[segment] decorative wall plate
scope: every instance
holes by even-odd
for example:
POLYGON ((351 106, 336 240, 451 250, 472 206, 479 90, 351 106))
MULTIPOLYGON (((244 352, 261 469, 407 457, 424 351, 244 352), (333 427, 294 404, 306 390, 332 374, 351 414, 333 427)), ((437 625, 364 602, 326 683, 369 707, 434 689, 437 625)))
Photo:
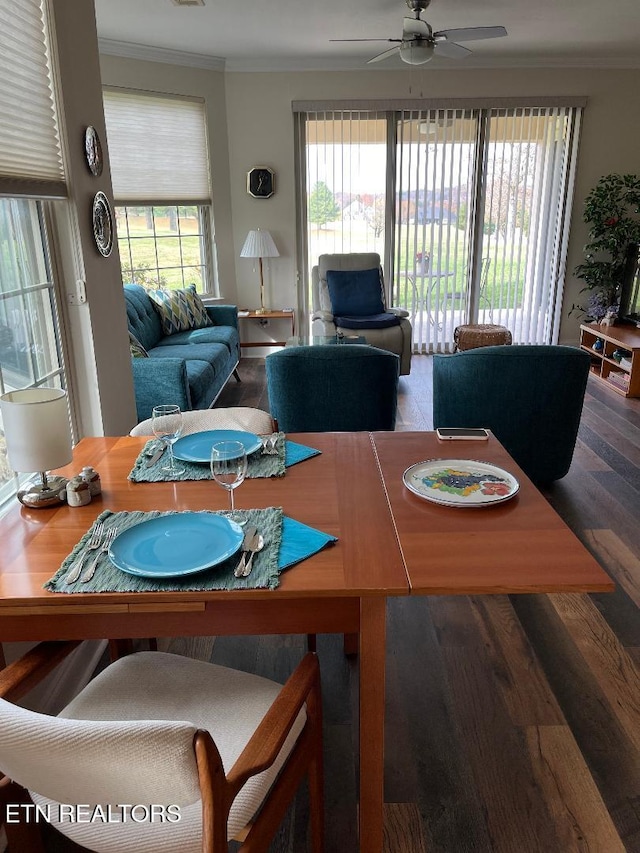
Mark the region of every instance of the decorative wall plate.
POLYGON ((86 161, 90 171, 95 177, 100 176, 103 170, 103 158, 101 144, 98 134, 93 126, 88 126, 85 131, 85 136, 84 140, 86 161))
POLYGON ((99 191, 95 196, 93 203, 92 214, 92 220, 94 237, 98 250, 104 257, 108 257, 112 251, 114 231, 113 217, 109 200, 103 192, 99 191))

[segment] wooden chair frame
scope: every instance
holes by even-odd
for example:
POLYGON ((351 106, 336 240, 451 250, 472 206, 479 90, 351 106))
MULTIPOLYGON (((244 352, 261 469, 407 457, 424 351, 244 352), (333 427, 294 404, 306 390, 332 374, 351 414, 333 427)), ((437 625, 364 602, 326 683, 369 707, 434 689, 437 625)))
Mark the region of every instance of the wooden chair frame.
MULTIPOLYGON (((233 839, 242 842, 238 853, 260 853, 267 850, 304 776, 308 776, 311 827, 310 838, 312 853, 322 853, 324 842, 323 768, 322 745, 322 716, 319 663, 315 654, 308 652, 290 677, 226 777, 219 752, 209 732, 198 729, 194 737, 194 751, 198 771, 203 809, 202 853, 219 853, 227 850, 227 821, 233 801, 247 780, 269 768, 275 761, 302 707, 306 704, 306 723, 294 747, 259 811, 251 822, 233 839)), ((0 672, 0 697, 15 702, 27 693, 61 662, 80 642, 43 642, 0 672)), ((32 853, 45 853, 38 823, 5 824, 6 806, 10 803, 32 803, 27 790, 5 776, 0 782, 0 800, 1 816, 6 828, 10 852, 28 850, 32 853)))

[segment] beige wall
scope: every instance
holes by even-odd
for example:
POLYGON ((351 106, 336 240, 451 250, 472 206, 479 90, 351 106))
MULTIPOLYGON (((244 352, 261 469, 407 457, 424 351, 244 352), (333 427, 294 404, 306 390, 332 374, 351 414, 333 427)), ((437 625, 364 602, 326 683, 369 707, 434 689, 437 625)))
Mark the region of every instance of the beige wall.
POLYGON ((63 331, 68 359, 67 367, 74 398, 74 414, 78 435, 119 435, 127 432, 136 420, 126 320, 117 245, 108 259, 99 253, 94 242, 91 211, 94 195, 101 190, 112 200, 108 153, 106 149, 96 31, 93 4, 78 4, 73 0, 55 0, 52 4, 60 75, 63 140, 69 195, 67 203, 62 205, 56 218, 60 251, 58 275, 63 331), (87 125, 94 125, 103 141, 105 162, 103 174, 97 178, 88 171, 84 151, 84 132, 87 125), (75 293, 77 280, 85 281, 87 301, 83 304, 69 305, 69 293, 75 293))
POLYGON ((238 257, 248 230, 259 227, 271 230, 282 257, 268 261, 265 276, 268 304, 272 307, 296 306, 294 143, 291 101, 360 98, 444 98, 570 95, 587 96, 576 180, 576 200, 569 247, 567 280, 560 341, 574 344, 578 338, 578 318, 566 316, 572 303, 579 300, 580 283, 570 272, 581 259, 587 230, 581 219, 582 200, 600 177, 610 172, 640 172, 640 100, 637 96, 640 72, 636 70, 541 69, 463 70, 421 70, 333 72, 225 73, 105 56, 101 58, 103 83, 202 96, 206 99, 212 152, 212 170, 221 290, 224 297, 242 307, 257 305, 258 278, 252 262, 238 257), (246 172, 254 165, 269 165, 277 174, 277 193, 269 200, 255 200, 246 193, 246 172))

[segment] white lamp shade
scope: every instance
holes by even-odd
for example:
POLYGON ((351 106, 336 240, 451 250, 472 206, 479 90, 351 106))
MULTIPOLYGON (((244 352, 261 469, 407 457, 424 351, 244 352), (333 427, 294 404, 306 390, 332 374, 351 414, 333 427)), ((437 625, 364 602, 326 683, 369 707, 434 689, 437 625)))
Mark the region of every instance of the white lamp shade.
POLYGON ((400 54, 401 58, 405 63, 413 65, 421 65, 427 63, 433 58, 434 52, 434 45, 423 39, 415 39, 407 42, 403 42, 400 46, 400 54))
POLYGON ((279 257, 279 253, 274 241, 269 231, 257 229, 249 232, 246 239, 240 254, 240 257, 249 258, 279 257))
POLYGON ((60 389, 37 388, 10 392, 0 396, 0 408, 10 467, 17 472, 44 472, 64 466, 72 461, 72 441, 66 392, 60 389))

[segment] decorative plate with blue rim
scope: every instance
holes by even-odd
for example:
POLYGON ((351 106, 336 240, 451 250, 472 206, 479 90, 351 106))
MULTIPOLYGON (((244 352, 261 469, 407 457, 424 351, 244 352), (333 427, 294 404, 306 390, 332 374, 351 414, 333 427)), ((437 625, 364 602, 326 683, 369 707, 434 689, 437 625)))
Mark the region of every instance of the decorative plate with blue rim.
POLYGON ((519 484, 515 477, 506 471, 492 464, 478 461, 455 459, 433 459, 414 464, 403 473, 403 481, 406 487, 419 497, 438 504, 455 507, 474 507, 490 505, 511 499, 519 491, 519 484))
POLYGON ((173 447, 174 456, 183 461, 209 464, 213 444, 224 441, 238 441, 244 445, 247 456, 262 448, 262 442, 258 435, 249 432, 234 430, 210 430, 187 435, 177 440, 173 447))
POLYGON ((243 531, 239 525, 223 516, 202 512, 181 512, 175 514, 160 516, 144 521, 129 528, 117 535, 109 550, 109 557, 116 567, 129 574, 154 578, 167 578, 193 574, 216 566, 238 551, 243 541, 243 531))

